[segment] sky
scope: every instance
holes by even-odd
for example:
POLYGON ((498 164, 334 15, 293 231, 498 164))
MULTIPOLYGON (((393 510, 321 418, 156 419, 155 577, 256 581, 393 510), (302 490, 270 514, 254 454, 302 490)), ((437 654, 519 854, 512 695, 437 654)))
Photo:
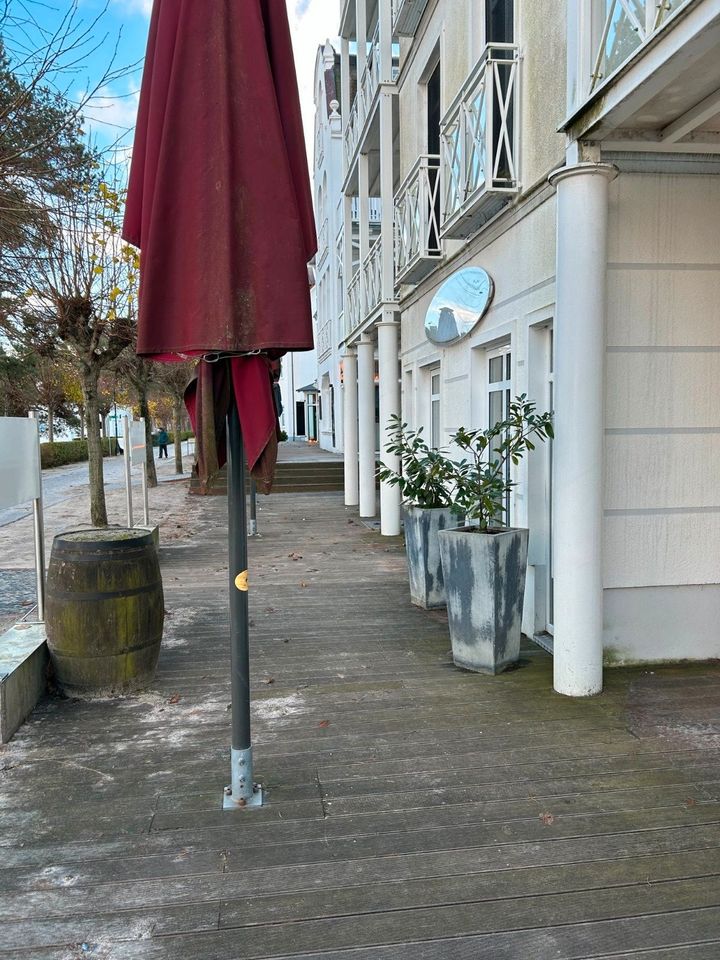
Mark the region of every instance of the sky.
MULTIPOLYGON (((117 40, 116 68, 141 61, 144 56, 152 0, 76 0, 79 15, 88 25, 101 13, 101 19, 94 31, 96 40, 86 48, 83 64, 74 70, 72 82, 75 86, 74 95, 79 96, 86 90, 93 88, 104 74, 117 40)), ((311 164, 314 120, 313 78, 317 47, 337 34, 340 0, 286 0, 293 42, 308 153, 311 164)), ((112 143, 134 124, 141 80, 141 64, 126 75, 104 86, 85 112, 88 129, 100 144, 112 143)), ((30 0, 39 9, 48 25, 67 9, 72 0, 30 0)), ((132 136, 126 135, 124 142, 129 145, 132 136)))

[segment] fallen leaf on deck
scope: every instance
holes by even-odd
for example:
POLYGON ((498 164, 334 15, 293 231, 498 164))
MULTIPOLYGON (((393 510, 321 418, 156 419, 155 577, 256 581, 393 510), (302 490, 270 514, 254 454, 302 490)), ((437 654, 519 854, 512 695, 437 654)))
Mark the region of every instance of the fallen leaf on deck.
POLYGON ((327 720, 321 720, 318 725, 320 727, 325 728, 329 726, 331 721, 327 720))
POLYGON ((181 698, 179 694, 175 693, 169 698, 167 702, 170 704, 176 704, 179 702, 181 698))
POLYGON ((541 822, 545 825, 553 825, 555 818, 551 813, 547 812, 540 815, 541 822))

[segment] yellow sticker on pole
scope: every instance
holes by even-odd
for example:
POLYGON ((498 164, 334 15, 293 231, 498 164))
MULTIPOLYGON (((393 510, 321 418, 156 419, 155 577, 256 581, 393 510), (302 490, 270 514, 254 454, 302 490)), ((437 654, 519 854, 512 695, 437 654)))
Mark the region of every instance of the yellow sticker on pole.
POLYGON ((249 589, 249 575, 248 570, 244 570, 236 576, 234 583, 237 589, 246 593, 249 589))

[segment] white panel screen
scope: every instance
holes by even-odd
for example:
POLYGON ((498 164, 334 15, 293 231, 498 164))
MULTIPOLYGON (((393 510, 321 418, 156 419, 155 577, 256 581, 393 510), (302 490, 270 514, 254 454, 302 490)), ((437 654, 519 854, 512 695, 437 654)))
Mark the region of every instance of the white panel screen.
POLYGON ((146 444, 144 419, 130 421, 130 457, 132 466, 141 466, 145 457, 145 448, 146 444))
POLYGON ((0 417, 0 509, 12 507, 39 497, 41 492, 40 469, 37 422, 28 418, 0 417))

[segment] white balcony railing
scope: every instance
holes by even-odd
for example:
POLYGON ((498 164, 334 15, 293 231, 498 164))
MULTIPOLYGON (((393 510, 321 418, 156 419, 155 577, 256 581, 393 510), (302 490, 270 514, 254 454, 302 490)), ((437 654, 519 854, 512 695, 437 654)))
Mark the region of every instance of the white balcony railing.
POLYGON ((347 339, 361 326, 382 303, 382 242, 379 236, 370 248, 369 252, 350 281, 347 288, 347 313, 344 318, 344 335, 347 339))
POLYGON ((331 351, 332 347, 332 320, 327 320, 318 328, 317 349, 318 360, 323 361, 331 351))
POLYGON ((325 218, 318 232, 318 258, 320 258, 327 252, 328 246, 328 219, 325 218))
POLYGON ((465 82, 441 122, 442 237, 459 238, 467 236, 499 210, 509 193, 518 191, 517 106, 519 102, 519 63, 518 48, 512 44, 489 44, 478 63, 465 82))
POLYGON ((346 124, 344 134, 344 145, 345 165, 346 171, 351 163, 361 134, 366 121, 371 111, 374 100, 381 81, 394 82, 397 78, 399 70, 398 64, 393 60, 390 77, 381 77, 381 60, 379 22, 372 37, 368 42, 368 51, 367 58, 346 124))
POLYGON ((439 156, 433 155, 419 158, 399 189, 395 199, 395 271, 396 283, 415 283, 427 274, 442 256, 440 236, 440 197, 439 156))
POLYGON ((348 309, 345 318, 345 338, 349 337, 352 332, 360 326, 364 318, 362 305, 361 284, 362 271, 358 270, 353 276, 347 288, 347 305, 348 309))
POLYGON ((590 92, 604 79, 610 75, 632 55, 634 51, 662 27, 671 15, 686 4, 689 0, 594 0, 593 6, 597 12, 594 22, 603 23, 595 58, 594 67, 591 77, 590 92))
POLYGON ((364 311, 364 319, 381 303, 382 293, 382 240, 379 236, 370 248, 369 252, 362 264, 363 294, 362 300, 364 311))
POLYGON ((414 36, 428 0, 392 0, 393 33, 397 36, 414 36))

